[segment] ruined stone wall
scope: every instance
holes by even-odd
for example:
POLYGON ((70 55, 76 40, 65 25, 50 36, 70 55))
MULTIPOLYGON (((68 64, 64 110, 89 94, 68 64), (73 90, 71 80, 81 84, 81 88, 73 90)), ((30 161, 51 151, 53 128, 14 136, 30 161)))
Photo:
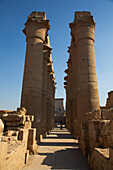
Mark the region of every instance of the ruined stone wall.
POLYGON ((21 106, 26 108, 28 110, 28 114, 33 114, 35 118, 33 125, 37 130, 37 139, 39 143, 40 141, 40 134, 45 135, 48 131, 52 129, 53 115, 54 114, 53 110, 54 106, 55 82, 53 67, 51 55, 51 51, 52 49, 50 46, 48 31, 50 29, 49 20, 46 20, 46 16, 44 12, 32 12, 29 16, 26 23, 25 24, 24 34, 26 35, 26 40, 27 44, 26 51, 25 66, 24 71, 23 82, 21 100, 21 106), (49 120, 50 122, 47 121, 49 120))
POLYGON ((87 156, 90 164, 91 168, 95 170, 96 169, 102 170, 104 166, 104 169, 107 169, 105 168, 112 170, 113 166, 113 160, 111 154, 113 154, 113 149, 110 148, 113 146, 113 108, 110 109, 108 109, 96 110, 92 112, 86 113, 86 117, 87 123, 83 124, 82 123, 81 130, 79 145, 81 150, 84 156, 87 156), (109 151, 110 149, 110 153, 109 151))
POLYGON ((101 170, 112 170, 113 168, 113 148, 108 148, 110 149, 106 148, 108 149, 95 148, 92 154, 91 153, 91 157, 89 161, 90 167, 94 170, 98 170, 96 169, 101 170))
POLYGON ((8 169, 15 170, 15 169, 18 170, 28 161, 29 154, 37 154, 38 152, 38 147, 36 141, 36 130, 35 128, 31 128, 32 123, 34 120, 34 116, 30 115, 26 115, 27 111, 25 108, 17 108, 17 111, 10 111, 0 110, 0 169, 3 170, 10 170, 8 169))
POLYGON ((19 170, 25 163, 25 156, 26 148, 25 143, 18 142, 15 144, 11 144, 4 142, 0 142, 0 170, 19 170), (11 146, 12 148, 10 151, 11 146))

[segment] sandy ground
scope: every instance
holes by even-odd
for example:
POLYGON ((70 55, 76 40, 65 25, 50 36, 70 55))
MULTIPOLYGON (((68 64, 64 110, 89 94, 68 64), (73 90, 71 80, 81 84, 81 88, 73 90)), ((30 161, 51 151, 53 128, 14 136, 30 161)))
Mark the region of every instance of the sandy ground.
POLYGON ((56 128, 44 139, 42 139, 42 141, 40 145, 39 146, 39 154, 37 155, 30 155, 29 159, 28 164, 24 166, 21 170, 51 170, 49 169, 58 170, 90 170, 89 166, 87 162, 86 158, 83 157, 81 152, 78 146, 77 141, 78 140, 73 139, 70 133, 64 128, 62 129, 64 130, 60 130, 60 128, 56 128))

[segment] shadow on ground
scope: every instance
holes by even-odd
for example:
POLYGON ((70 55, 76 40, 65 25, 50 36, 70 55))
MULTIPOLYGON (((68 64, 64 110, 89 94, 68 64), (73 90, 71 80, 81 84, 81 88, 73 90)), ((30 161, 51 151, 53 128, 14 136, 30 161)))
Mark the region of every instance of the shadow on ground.
POLYGON ((60 150, 53 153, 39 153, 39 155, 42 155, 47 157, 43 160, 42 165, 52 166, 51 167, 51 169, 58 170, 58 169, 61 170, 59 169, 66 170, 90 170, 90 168, 88 166, 87 160, 82 156, 81 151, 77 148, 67 148, 64 150, 60 150))
POLYGON ((40 146, 47 146, 44 148, 48 148, 48 150, 41 152, 37 153, 41 156, 44 156, 44 159, 41 165, 45 165, 49 167, 54 170, 90 170, 87 160, 82 154, 78 146, 78 144, 76 140, 73 140, 73 138, 71 134, 64 128, 65 129, 60 130, 60 128, 55 128, 54 130, 50 132, 48 136, 46 137, 44 141, 40 143, 40 146), (53 149, 51 149, 50 150, 51 146, 54 146, 51 148, 56 148, 55 149, 55 151, 53 150, 53 152, 52 153, 48 152, 52 150, 53 149), (51 140, 49 140, 46 141, 46 138, 51 140), (54 139, 52 140, 50 139, 54 139), (57 148, 58 146, 58 150, 57 148))
MULTIPOLYGON (((57 137, 51 136, 46 137, 46 138, 51 139, 57 139, 55 138, 62 139, 72 139, 72 136, 69 134, 62 134, 56 133, 54 134, 58 136, 57 137)), ((50 135, 55 135, 51 133, 50 133, 50 135)))
POLYGON ((76 146, 76 143, 72 142, 74 143, 70 142, 72 143, 64 142, 66 143, 62 142, 52 142, 54 143, 50 142, 40 142, 42 143, 38 145, 45 146, 76 146))

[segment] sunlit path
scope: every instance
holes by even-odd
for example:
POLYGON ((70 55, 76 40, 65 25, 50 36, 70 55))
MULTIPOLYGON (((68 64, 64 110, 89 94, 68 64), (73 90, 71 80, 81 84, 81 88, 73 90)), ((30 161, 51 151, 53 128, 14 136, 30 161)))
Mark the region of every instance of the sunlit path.
POLYGON ((70 170, 74 169, 79 170, 88 170, 90 169, 86 159, 83 157, 81 152, 79 148, 78 147, 77 140, 73 139, 69 132, 64 127, 61 131, 60 128, 56 128, 44 139, 42 139, 42 143, 39 146, 39 154, 37 155, 30 156, 28 165, 26 165, 21 169, 24 170, 39 170, 58 169, 66 169, 70 170))

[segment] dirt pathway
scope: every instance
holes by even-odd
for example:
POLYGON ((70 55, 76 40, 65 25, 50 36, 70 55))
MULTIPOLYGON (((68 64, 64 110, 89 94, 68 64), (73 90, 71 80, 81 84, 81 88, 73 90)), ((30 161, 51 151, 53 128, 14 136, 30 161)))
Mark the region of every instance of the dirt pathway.
POLYGON ((34 155, 29 157, 29 161, 28 165, 26 165, 20 170, 51 170, 49 169, 58 170, 90 170, 89 166, 86 159, 83 157, 81 152, 79 148, 78 147, 77 140, 73 139, 69 132, 64 128, 63 130, 58 129, 60 128, 55 128, 46 138, 42 140, 42 142, 39 146, 39 153, 38 155, 34 155))

